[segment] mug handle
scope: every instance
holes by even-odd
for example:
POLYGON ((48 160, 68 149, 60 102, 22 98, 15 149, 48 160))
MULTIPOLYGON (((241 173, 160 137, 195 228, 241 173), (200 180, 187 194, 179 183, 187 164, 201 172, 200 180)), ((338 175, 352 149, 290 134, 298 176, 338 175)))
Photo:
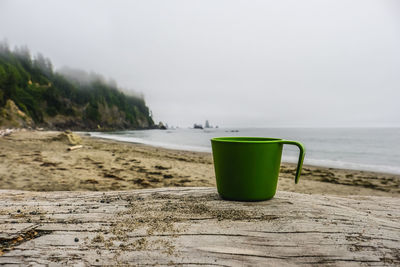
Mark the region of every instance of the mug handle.
POLYGON ((305 149, 303 145, 300 142, 288 140, 281 140, 280 142, 284 144, 296 145, 299 149, 300 151, 299 156, 296 173, 295 178, 295 184, 297 184, 300 176, 304 159, 305 155, 305 149))

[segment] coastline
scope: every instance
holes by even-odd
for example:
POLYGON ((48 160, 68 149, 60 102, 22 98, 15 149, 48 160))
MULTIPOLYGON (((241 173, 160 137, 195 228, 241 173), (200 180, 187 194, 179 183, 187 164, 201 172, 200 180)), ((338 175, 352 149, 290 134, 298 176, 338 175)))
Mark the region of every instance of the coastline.
MULTIPOLYGON (((194 152, 161 148, 146 145, 79 135, 82 139, 82 148, 72 151, 68 151, 68 141, 56 138, 63 132, 18 130, 8 135, 0 137, 0 145, 2 149, 0 153, 0 189, 13 189, 35 191, 98 191, 121 190, 178 186, 190 187, 197 186, 215 186, 215 179, 211 153, 205 152, 194 152)), ((282 163, 278 186, 278 190, 312 194, 342 195, 364 195, 400 197, 400 175, 374 172, 342 169, 305 165, 298 184, 294 185, 295 164, 287 163, 282 163)))
MULTIPOLYGON (((242 128, 239 136, 266 136, 301 141, 306 147, 307 153, 304 164, 339 169, 359 170, 400 175, 399 155, 400 148, 396 138, 400 133, 400 129, 390 128, 383 130, 376 128, 367 129, 351 128, 315 128, 311 130, 303 128, 294 128, 290 130, 283 128, 242 128)), ((239 134, 230 134, 231 131, 238 131, 227 128, 200 130, 185 128, 179 128, 162 131, 157 130, 139 131, 99 132, 90 132, 91 136, 120 141, 134 142, 167 149, 203 152, 211 152, 210 139, 217 136, 235 136, 239 134)), ((282 162, 297 163, 298 159, 298 149, 291 146, 284 146, 282 157, 282 162)))

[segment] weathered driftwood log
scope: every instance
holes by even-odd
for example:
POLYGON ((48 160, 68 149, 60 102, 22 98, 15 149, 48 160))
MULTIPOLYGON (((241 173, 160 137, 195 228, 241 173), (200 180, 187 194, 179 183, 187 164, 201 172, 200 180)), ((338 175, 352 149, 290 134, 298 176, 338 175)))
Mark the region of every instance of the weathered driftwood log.
POLYGON ((249 266, 281 266, 297 264, 330 265, 400 265, 400 202, 398 198, 371 197, 339 197, 278 192, 274 199, 262 202, 234 202, 220 200, 214 188, 163 188, 118 192, 50 192, 0 191, 0 264, 16 264, 23 265, 34 264, 99 265, 104 264, 222 266, 242 265, 249 266))

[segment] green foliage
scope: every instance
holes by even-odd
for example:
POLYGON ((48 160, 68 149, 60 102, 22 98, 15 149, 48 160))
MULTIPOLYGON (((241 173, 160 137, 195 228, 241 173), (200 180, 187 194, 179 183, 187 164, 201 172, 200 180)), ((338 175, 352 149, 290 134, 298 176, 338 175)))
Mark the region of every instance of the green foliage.
POLYGON ((31 116, 34 121, 39 122, 43 122, 43 114, 38 102, 33 95, 30 94, 29 91, 24 90, 18 87, 17 87, 13 95, 12 99, 20 109, 27 113, 31 116))
MULTIPOLYGON (((119 91, 115 82, 107 82, 101 76, 80 71, 74 71, 79 74, 79 79, 54 72, 50 60, 40 54, 32 59, 29 50, 25 47, 10 51, 6 44, 0 42, 0 108, 4 106, 9 98, 13 100, 20 109, 32 117, 36 123, 45 123, 46 118, 58 115, 73 117, 76 121, 80 121, 89 128, 95 128, 103 123, 99 108, 100 106, 112 108, 117 107, 127 128, 141 127, 138 122, 138 118, 147 120, 147 127, 152 127, 154 124, 147 107, 142 97, 128 96, 119 91)), ((121 125, 109 125, 109 127, 121 128, 121 125)))
POLYGON ((4 93, 2 89, 0 87, 0 107, 4 106, 5 105, 4 101, 5 103, 4 98, 4 93))
POLYGON ((86 113, 85 114, 87 119, 94 121, 99 121, 100 119, 100 114, 98 108, 98 104, 95 102, 91 102, 86 109, 86 113))

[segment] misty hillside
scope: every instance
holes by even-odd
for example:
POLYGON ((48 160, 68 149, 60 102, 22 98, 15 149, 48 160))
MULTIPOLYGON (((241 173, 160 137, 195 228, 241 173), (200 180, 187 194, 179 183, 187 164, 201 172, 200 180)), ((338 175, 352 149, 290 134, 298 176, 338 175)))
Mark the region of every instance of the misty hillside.
POLYGON ((0 44, 0 127, 42 127, 50 129, 95 130, 136 129, 150 128, 154 126, 149 110, 142 96, 127 95, 119 90, 115 82, 107 82, 102 76, 65 68, 60 72, 54 72, 51 61, 41 55, 32 58, 27 48, 17 48, 12 52, 6 44, 0 44))

